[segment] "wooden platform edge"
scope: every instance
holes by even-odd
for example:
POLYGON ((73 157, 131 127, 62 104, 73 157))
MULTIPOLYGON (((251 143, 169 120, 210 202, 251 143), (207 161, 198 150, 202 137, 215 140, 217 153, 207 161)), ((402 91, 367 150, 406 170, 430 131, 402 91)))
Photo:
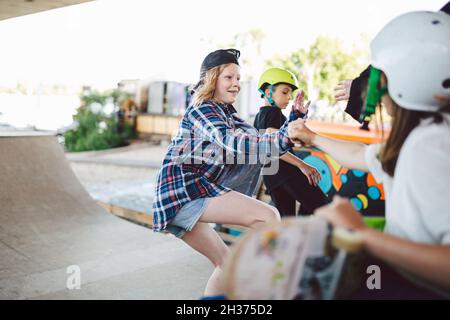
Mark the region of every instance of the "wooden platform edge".
MULTIPOLYGON (((114 205, 99 201, 96 203, 112 214, 119 217, 131 222, 151 229, 153 224, 153 219, 152 215, 146 214, 142 212, 114 205)), ((249 229, 244 227, 236 225, 226 224, 221 224, 218 230, 215 230, 226 244, 233 244, 249 229), (231 230, 239 232, 239 235, 231 234, 230 231, 231 230)))
POLYGON ((106 203, 99 201, 97 201, 98 204, 109 212, 114 215, 125 219, 137 224, 144 226, 148 228, 152 228, 153 224, 153 219, 152 215, 146 214, 145 213, 129 209, 106 203))

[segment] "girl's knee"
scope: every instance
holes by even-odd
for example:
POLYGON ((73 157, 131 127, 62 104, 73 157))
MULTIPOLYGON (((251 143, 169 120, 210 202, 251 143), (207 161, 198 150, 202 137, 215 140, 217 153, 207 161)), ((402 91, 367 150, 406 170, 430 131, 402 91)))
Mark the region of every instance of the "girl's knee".
POLYGON ((269 205, 268 205, 259 211, 250 224, 250 227, 256 227, 262 223, 276 223, 281 221, 281 218, 279 212, 276 208, 269 205))
POLYGON ((281 221, 281 217, 279 212, 277 208, 270 206, 270 212, 271 210, 270 217, 270 222, 279 222, 281 221))

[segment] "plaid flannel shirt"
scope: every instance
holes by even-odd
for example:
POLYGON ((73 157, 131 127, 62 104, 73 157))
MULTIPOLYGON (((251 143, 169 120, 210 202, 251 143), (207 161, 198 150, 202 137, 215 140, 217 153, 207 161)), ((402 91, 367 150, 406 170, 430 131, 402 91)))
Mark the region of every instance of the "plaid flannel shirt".
POLYGON ((180 124, 177 135, 173 138, 156 179, 153 206, 153 230, 159 232, 164 230, 168 224, 185 204, 198 198, 219 196, 232 190, 228 188, 215 183, 227 165, 248 163, 264 165, 274 158, 278 158, 288 151, 293 145, 288 137, 287 130, 288 123, 299 117, 292 111, 288 121, 277 132, 270 134, 266 133, 262 134, 254 127, 238 117, 233 106, 210 101, 198 106, 189 106, 185 112, 180 124))

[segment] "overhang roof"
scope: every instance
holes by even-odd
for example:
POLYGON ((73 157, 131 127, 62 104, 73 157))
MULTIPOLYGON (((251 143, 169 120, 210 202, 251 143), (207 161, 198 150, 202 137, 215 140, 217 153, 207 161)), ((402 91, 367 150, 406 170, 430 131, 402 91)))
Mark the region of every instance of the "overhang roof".
POLYGON ((0 0, 0 20, 3 20, 39 12, 48 10, 86 2, 90 1, 92 0, 0 0))

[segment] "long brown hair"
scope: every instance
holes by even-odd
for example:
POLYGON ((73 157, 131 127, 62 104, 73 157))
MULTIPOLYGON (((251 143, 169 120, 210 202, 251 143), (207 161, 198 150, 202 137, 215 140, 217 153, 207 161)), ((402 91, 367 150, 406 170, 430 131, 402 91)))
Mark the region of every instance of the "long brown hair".
MULTIPOLYGON (((392 178, 394 176, 396 164, 402 147, 406 139, 412 130, 419 125, 421 120, 432 117, 433 118, 432 123, 442 123, 444 118, 440 112, 434 112, 416 111, 405 109, 401 107, 392 101, 393 106, 391 127, 391 131, 387 140, 381 150, 380 155, 380 159, 383 170, 389 174, 392 178)), ((443 107, 441 112, 449 112, 449 107, 443 107)))
POLYGON ((196 90, 193 96, 193 105, 198 106, 205 102, 205 101, 212 100, 214 96, 215 92, 216 83, 219 76, 225 68, 232 64, 232 63, 228 64, 224 64, 213 68, 207 71, 205 75, 201 81, 203 82, 201 86, 196 90))

